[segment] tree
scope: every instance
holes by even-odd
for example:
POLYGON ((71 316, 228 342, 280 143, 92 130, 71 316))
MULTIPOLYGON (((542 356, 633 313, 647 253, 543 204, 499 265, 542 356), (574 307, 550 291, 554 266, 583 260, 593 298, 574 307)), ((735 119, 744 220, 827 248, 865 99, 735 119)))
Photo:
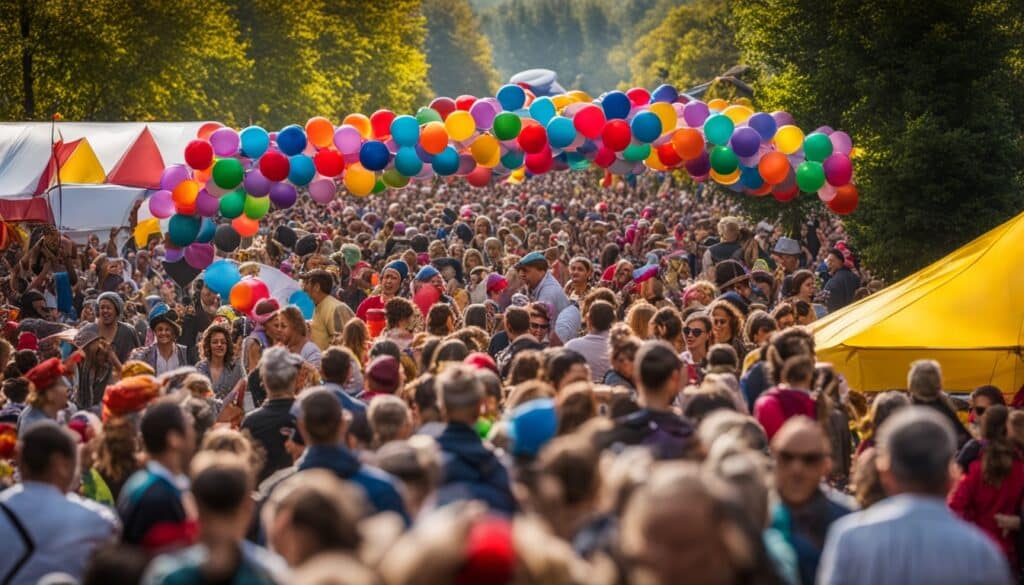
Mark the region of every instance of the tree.
POLYGON ((455 96, 466 94, 477 96, 493 95, 499 84, 498 74, 493 65, 491 45, 480 29, 480 22, 467 0, 424 0, 423 11, 427 21, 427 35, 425 50, 430 69, 428 77, 431 88, 436 95, 455 96))
POLYGON ((1020 66, 1021 16, 1012 3, 1000 0, 939 0, 924 4, 910 0, 841 0, 824 4, 807 0, 764 0, 754 3, 733 3, 739 24, 737 36, 744 57, 758 68, 757 96, 761 110, 788 109, 808 131, 821 122, 848 131, 864 154, 856 160, 855 180, 861 192, 860 208, 845 221, 867 264, 879 273, 892 277, 907 273, 938 258, 1019 212, 1024 204, 1021 122, 1024 115, 1024 84, 1020 66))

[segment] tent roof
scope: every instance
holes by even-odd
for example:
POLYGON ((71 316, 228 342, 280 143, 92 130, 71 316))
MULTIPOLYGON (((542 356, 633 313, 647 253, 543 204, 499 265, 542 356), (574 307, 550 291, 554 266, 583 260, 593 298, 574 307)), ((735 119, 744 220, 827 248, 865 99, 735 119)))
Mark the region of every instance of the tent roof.
POLYGON ((971 242, 942 259, 878 293, 814 323, 816 343, 820 359, 833 362, 846 376, 853 388, 868 391, 905 387, 908 364, 915 359, 934 358, 942 364, 947 389, 969 390, 979 385, 993 383, 1006 393, 1014 392, 1024 381, 1024 370, 1020 356, 1024 317, 1024 258, 1024 213, 971 242))

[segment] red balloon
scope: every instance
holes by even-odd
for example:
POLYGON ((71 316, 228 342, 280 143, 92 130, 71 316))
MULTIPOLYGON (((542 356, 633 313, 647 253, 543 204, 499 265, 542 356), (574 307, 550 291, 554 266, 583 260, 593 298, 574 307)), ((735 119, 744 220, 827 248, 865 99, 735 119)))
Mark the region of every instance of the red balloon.
POLYGON ((184 153, 185 162, 193 169, 204 170, 208 168, 212 165, 214 153, 212 146, 207 140, 201 140, 197 139, 191 141, 186 145, 184 153))
POLYGON ((535 175, 543 174, 551 170, 553 163, 553 159, 550 147, 546 147, 539 152, 528 154, 525 158, 525 163, 526 169, 535 175))
POLYGON ((314 157, 314 164, 317 172, 326 177, 336 177, 342 173, 344 169, 344 158, 338 151, 325 149, 319 151, 314 157))
POLYGON ((772 192, 775 199, 780 202, 788 202, 796 198, 799 192, 799 190, 795 184, 793 186, 784 188, 776 187, 772 192))
POLYGON ((474 187, 482 187, 486 186, 490 183, 492 175, 492 170, 489 168, 477 166, 466 176, 466 180, 474 187))
POLYGON ((231 225, 238 234, 243 237, 252 237, 256 235, 259 229, 259 224, 258 220, 254 220, 244 215, 241 215, 232 220, 231 225))
POLYGON ((540 152, 547 147, 548 143, 546 130, 538 124, 531 124, 523 127, 517 139, 518 143, 524 152, 530 154, 540 152))
POLYGON ((456 105, 455 101, 447 97, 437 97, 428 106, 438 112, 443 120, 447 118, 449 114, 456 110, 456 105))
POLYGON ((625 120, 617 119, 611 120, 606 123, 601 135, 605 146, 613 151, 617 152, 625 150, 630 144, 631 138, 631 133, 629 125, 625 120))
POLYGON ((762 197, 772 193, 772 186, 767 183, 763 183, 762 186, 755 190, 746 189, 747 193, 753 196, 762 197))
POLYGON ((250 288, 252 292, 252 296, 254 300, 254 304, 259 301, 270 297, 269 287, 261 280, 257 278, 252 278, 250 281, 250 288))
POLYGON ((683 162, 682 157, 679 156, 671 142, 667 142, 657 147, 658 156, 661 163, 670 168, 678 165, 683 162))
POLYGON ((456 109, 460 110, 469 111, 472 106, 477 100, 476 96, 468 95, 459 95, 455 100, 456 109))
POLYGON ((859 201, 859 192, 856 186, 851 184, 839 186, 836 190, 836 196, 826 204, 830 210, 839 215, 847 215, 853 212, 857 208, 859 201))
POLYGON ((605 125, 605 116, 602 108, 593 104, 589 104, 577 111, 573 118, 573 124, 577 131, 587 138, 594 139, 600 136, 605 125))
POLYGON ((606 147, 601 147, 597 152, 594 159, 595 164, 602 168, 608 168, 617 160, 614 152, 606 147))
POLYGON ((637 87, 629 90, 625 93, 634 106, 642 106, 650 103, 651 95, 646 89, 637 87))
POLYGON ((373 113, 370 117, 372 131, 375 138, 382 138, 390 135, 390 130, 391 122, 395 119, 396 115, 388 109, 382 109, 373 113))
POLYGON ((288 177, 290 166, 288 158, 282 153, 275 151, 268 151, 259 159, 259 170, 269 181, 282 181, 288 177))

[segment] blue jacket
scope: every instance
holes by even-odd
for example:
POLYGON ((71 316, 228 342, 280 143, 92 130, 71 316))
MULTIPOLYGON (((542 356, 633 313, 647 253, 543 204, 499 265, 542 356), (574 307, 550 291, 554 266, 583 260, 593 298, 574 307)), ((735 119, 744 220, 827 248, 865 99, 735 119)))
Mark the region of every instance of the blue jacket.
POLYGON ((326 469, 333 472, 340 478, 354 483, 362 487, 377 512, 392 511, 400 514, 408 525, 410 521, 403 501, 396 487, 392 476, 376 468, 362 464, 350 451, 340 446, 313 445, 308 447, 298 463, 299 472, 309 469, 326 469))
POLYGON ((442 451, 444 470, 444 477, 437 496, 439 506, 455 501, 473 499, 483 501, 494 511, 511 515, 515 513, 517 505, 511 491, 509 476, 504 465, 489 448, 485 446, 473 428, 460 423, 448 423, 437 439, 442 451))

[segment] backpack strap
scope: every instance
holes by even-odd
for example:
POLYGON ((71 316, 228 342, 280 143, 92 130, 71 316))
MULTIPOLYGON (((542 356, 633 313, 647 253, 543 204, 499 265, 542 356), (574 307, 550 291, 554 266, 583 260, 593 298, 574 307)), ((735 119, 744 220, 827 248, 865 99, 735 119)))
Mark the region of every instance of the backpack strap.
POLYGON ((21 521, 6 504, 0 502, 0 509, 12 524, 19 535, 25 543, 26 550, 0 582, 3 585, 8 585, 13 582, 16 575, 22 569, 29 559, 35 552, 36 546, 31 536, 21 521))

